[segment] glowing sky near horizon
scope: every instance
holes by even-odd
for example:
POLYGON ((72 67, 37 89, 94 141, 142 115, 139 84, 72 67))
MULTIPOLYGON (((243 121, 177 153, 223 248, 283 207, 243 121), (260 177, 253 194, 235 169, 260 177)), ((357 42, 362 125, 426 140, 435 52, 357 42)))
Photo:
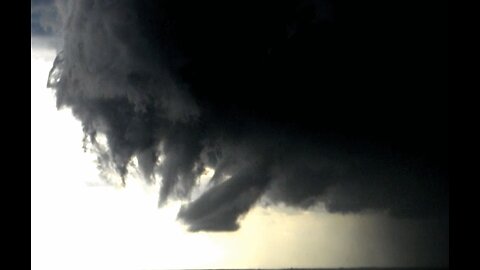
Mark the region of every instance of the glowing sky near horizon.
POLYGON ((55 55, 55 50, 47 47, 36 47, 32 38, 31 132, 32 238, 32 269, 162 269, 197 268, 267 268, 300 267, 409 266, 437 263, 426 256, 431 243, 424 240, 428 231, 437 229, 419 221, 397 220, 376 214, 339 215, 316 211, 298 210, 283 206, 255 207, 243 218, 241 228, 235 232, 207 233, 190 233, 175 219, 181 202, 172 202, 163 208, 157 208, 158 185, 147 186, 130 174, 125 188, 107 185, 100 179, 95 163, 95 155, 82 150, 82 132, 81 123, 73 117, 68 109, 56 111, 54 91, 46 88, 47 77, 55 55))

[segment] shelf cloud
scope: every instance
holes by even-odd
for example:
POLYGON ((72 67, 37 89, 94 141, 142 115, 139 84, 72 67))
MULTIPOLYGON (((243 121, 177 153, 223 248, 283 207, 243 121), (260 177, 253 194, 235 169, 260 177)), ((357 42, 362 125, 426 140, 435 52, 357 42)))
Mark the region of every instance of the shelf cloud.
POLYGON ((85 0, 54 2, 61 22, 63 46, 51 70, 48 85, 56 90, 57 108, 68 107, 82 123, 86 144, 96 150, 102 170, 111 170, 125 179, 131 159, 138 159, 138 168, 147 182, 160 180, 159 205, 164 205, 170 199, 186 200, 177 217, 193 231, 236 231, 240 225, 239 220, 262 198, 273 204, 281 203, 300 208, 308 208, 321 202, 329 212, 353 213, 369 210, 381 210, 397 217, 412 218, 448 216, 448 182, 446 120, 446 86, 442 80, 446 67, 437 61, 444 53, 442 36, 433 31, 428 39, 418 33, 431 25, 418 19, 428 11, 426 7, 398 2, 383 15, 374 13, 367 4, 334 3, 330 1, 261 1, 128 1, 85 0), (190 200, 192 191, 207 167, 215 170, 208 189, 195 200, 190 200), (99 135, 106 137, 106 147, 98 142, 99 135), (401 14, 408 11, 411 16, 407 19, 401 14))

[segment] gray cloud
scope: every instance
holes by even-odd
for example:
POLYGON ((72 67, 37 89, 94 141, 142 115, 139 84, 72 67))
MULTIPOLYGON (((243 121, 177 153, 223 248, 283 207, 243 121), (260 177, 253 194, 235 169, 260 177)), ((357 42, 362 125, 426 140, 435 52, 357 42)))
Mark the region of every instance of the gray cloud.
POLYGON ((60 31, 61 27, 61 23, 53 0, 51 1, 42 1, 36 0, 31 2, 31 31, 32 35, 37 36, 50 36, 57 35, 60 31))
POLYGON ((226 181, 218 184, 206 192, 199 198, 186 206, 181 208, 177 217, 191 225, 189 228, 192 231, 207 230, 212 231, 233 231, 239 228, 238 220, 241 215, 245 214, 260 197, 263 192, 265 184, 269 180, 267 175, 261 173, 262 171, 254 167, 243 170, 226 181))
MULTIPOLYGON (((416 119, 427 117, 418 110, 412 115, 402 109, 405 98, 395 103, 384 97, 380 89, 358 91, 357 85, 342 82, 342 77, 354 78, 361 69, 350 72, 349 67, 340 71, 336 63, 348 60, 336 49, 331 4, 327 1, 280 4, 266 1, 252 9, 247 4, 191 3, 187 10, 184 3, 172 1, 58 1, 57 6, 64 28, 64 45, 50 73, 49 86, 56 89, 57 107, 70 107, 75 117, 81 120, 86 137, 85 143, 97 151, 102 170, 114 170, 124 178, 130 161, 136 156, 139 169, 147 182, 161 177, 159 206, 171 198, 188 200, 192 190, 206 167, 214 167, 215 173, 210 182, 212 187, 199 197, 181 208, 178 218, 188 224, 191 231, 231 231, 239 228, 239 219, 262 197, 273 203, 283 203, 304 208, 323 202, 330 212, 356 212, 368 209, 382 209, 400 217, 423 217, 448 213, 448 188, 443 160, 435 159, 444 149, 432 151, 439 145, 430 142, 431 134, 416 119), (99 133, 107 137, 106 149, 96 141, 99 133), (420 131, 418 137, 410 135, 411 130, 420 131), (213 5, 223 12, 215 12, 213 5)), ((411 94, 402 88, 404 95, 411 94)))

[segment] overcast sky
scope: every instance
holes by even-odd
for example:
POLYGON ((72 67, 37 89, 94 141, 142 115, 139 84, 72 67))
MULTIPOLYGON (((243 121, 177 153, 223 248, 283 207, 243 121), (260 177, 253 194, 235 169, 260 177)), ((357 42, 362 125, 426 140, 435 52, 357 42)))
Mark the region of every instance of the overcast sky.
POLYGON ((304 1, 279 3, 267 1, 253 5, 244 2, 204 3, 169 1, 32 1, 32 266, 39 269, 73 267, 134 269, 153 268, 219 268, 320 267, 448 265, 448 200, 446 52, 446 19, 442 3, 428 5, 395 1, 389 4, 378 1, 356 2, 304 1))

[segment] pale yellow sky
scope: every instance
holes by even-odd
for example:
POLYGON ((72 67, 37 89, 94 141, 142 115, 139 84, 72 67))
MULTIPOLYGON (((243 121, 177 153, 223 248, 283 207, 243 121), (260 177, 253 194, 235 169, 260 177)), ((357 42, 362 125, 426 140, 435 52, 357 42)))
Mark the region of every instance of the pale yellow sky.
POLYGON ((82 145, 83 136, 80 122, 73 118, 69 110, 56 111, 54 94, 51 89, 46 89, 47 76, 55 55, 54 49, 32 47, 31 127, 32 243, 32 269, 115 269, 244 268, 332 267, 414 265, 427 263, 421 254, 427 254, 428 245, 419 240, 425 237, 424 232, 414 229, 419 225, 412 221, 400 221, 374 214, 356 215, 334 215, 319 211, 303 211, 279 206, 264 208, 258 206, 251 210, 241 222, 240 230, 232 233, 189 233, 184 226, 176 221, 176 214, 182 202, 173 202, 161 209, 157 208, 158 185, 147 187, 131 174, 124 189, 103 184, 98 175, 93 154, 83 152, 82 145))

